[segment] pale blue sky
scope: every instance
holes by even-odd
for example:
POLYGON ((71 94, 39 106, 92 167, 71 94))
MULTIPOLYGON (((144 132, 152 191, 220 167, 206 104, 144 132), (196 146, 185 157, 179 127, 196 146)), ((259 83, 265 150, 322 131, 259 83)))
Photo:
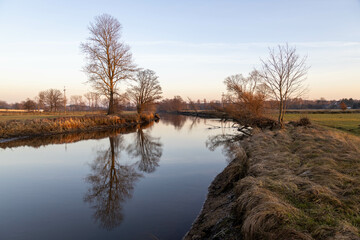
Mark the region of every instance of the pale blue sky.
POLYGON ((269 47, 287 43, 296 46, 299 53, 308 56, 309 73, 307 83, 310 90, 306 98, 319 98, 336 99, 344 97, 360 98, 360 0, 285 0, 214 1, 90 1, 15 1, 0 0, 0 99, 11 102, 23 100, 28 97, 32 98, 41 90, 52 88, 62 89, 65 84, 69 95, 82 94, 90 90, 90 86, 85 84, 86 76, 81 70, 84 63, 79 47, 80 43, 88 37, 88 25, 97 15, 108 13, 117 18, 123 26, 123 40, 130 45, 135 61, 140 67, 153 69, 159 75, 165 98, 178 95, 195 99, 220 99, 221 94, 225 89, 222 82, 226 76, 239 73, 246 74, 255 67, 259 67, 259 59, 267 57, 269 47))

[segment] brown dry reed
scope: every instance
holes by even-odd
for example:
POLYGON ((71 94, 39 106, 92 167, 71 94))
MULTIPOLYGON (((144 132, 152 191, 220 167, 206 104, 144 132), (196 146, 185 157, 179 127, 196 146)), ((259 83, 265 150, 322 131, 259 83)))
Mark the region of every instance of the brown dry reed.
POLYGON ((98 116, 70 117, 64 117, 49 119, 20 120, 12 120, 4 122, 0 122, 0 138, 8 138, 24 136, 48 135, 55 134, 73 132, 111 128, 124 127, 154 120, 154 114, 151 113, 145 114, 138 115, 138 114, 119 116, 114 115, 106 116, 102 115, 98 116))

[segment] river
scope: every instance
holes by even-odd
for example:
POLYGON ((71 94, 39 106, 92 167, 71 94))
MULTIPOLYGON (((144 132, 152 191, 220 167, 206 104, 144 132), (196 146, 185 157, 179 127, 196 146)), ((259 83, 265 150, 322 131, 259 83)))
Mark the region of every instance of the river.
POLYGON ((221 121, 174 115, 164 115, 159 122, 141 127, 98 132, 52 136, 32 139, 26 139, 0 144, 0 239, 182 239, 199 213, 207 195, 207 189, 214 178, 227 164, 227 159, 221 148, 208 150, 207 143, 212 136, 235 131, 231 128, 224 128, 221 121))

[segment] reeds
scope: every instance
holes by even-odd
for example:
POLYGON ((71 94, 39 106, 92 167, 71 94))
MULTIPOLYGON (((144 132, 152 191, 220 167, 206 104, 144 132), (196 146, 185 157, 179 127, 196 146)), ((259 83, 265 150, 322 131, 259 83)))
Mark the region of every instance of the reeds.
POLYGON ((23 136, 44 135, 63 133, 86 130, 107 128, 116 127, 123 127, 131 125, 135 125, 140 123, 152 121, 154 118, 154 114, 146 114, 142 115, 134 114, 133 115, 115 116, 117 115, 108 116, 102 115, 71 117, 64 117, 44 119, 22 120, 12 120, 4 122, 0 122, 0 138, 7 138, 23 136))

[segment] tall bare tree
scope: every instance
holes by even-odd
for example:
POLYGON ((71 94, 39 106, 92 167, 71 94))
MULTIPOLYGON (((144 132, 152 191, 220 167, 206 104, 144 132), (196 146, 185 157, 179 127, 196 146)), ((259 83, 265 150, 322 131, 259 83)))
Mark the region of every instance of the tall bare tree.
POLYGON ((154 71, 147 69, 138 71, 136 75, 133 79, 134 83, 128 90, 128 95, 131 100, 136 104, 137 108, 137 112, 140 114, 143 110, 149 106, 154 104, 156 100, 161 99, 162 90, 159 82, 158 77, 154 71))
POLYGON ((261 60, 262 66, 261 76, 270 91, 270 96, 275 99, 278 103, 279 114, 278 115, 278 121, 282 128, 284 125, 284 116, 287 106, 287 101, 291 98, 297 98, 304 94, 306 90, 304 83, 309 68, 306 64, 306 56, 301 58, 296 52, 296 47, 289 47, 287 44, 283 46, 279 45, 277 48, 269 49, 269 57, 265 60, 261 60))
POLYGON ((112 114, 115 112, 114 105, 114 96, 117 92, 118 83, 123 80, 128 79, 136 69, 135 65, 133 64, 132 57, 129 46, 120 41, 121 33, 121 25, 117 19, 107 14, 103 14, 95 18, 95 22, 89 25, 90 36, 87 42, 81 44, 81 48, 86 57, 87 62, 83 70, 88 74, 89 81, 97 91, 106 96, 109 100, 108 114, 112 114))

